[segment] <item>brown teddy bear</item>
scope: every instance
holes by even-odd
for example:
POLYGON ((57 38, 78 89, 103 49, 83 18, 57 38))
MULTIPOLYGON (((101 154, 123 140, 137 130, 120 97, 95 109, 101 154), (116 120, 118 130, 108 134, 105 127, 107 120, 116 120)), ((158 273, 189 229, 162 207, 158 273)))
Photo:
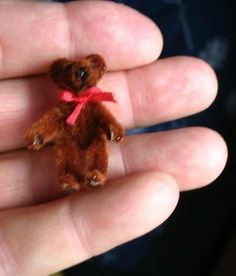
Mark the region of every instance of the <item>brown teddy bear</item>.
POLYGON ((93 187, 103 185, 106 179, 108 163, 107 140, 117 142, 121 140, 124 135, 124 130, 109 111, 101 104, 101 101, 114 101, 111 93, 103 92, 95 86, 105 72, 106 68, 105 62, 101 56, 94 54, 77 61, 73 61, 65 59, 56 60, 51 66, 49 72, 52 78, 61 90, 57 105, 49 111, 26 132, 25 137, 27 145, 29 149, 40 150, 44 145, 53 143, 55 150, 60 182, 63 190, 70 189, 78 190, 83 187, 93 187))

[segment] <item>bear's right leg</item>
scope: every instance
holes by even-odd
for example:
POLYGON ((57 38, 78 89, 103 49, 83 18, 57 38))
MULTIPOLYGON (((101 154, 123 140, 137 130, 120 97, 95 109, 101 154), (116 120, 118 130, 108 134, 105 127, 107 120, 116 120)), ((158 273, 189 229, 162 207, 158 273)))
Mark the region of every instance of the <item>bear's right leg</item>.
POLYGON ((65 173, 64 171, 62 174, 60 170, 59 180, 60 178, 60 184, 63 191, 69 190, 73 190, 78 191, 81 187, 81 186, 75 176, 71 173, 65 173))
POLYGON ((65 140, 63 143, 57 144, 55 145, 56 157, 56 162, 58 169, 58 173, 60 185, 62 190, 64 191, 69 190, 73 190, 78 191, 84 184, 85 180, 80 171, 82 158, 81 157, 80 152, 78 148, 78 145, 70 141, 66 142, 65 140))

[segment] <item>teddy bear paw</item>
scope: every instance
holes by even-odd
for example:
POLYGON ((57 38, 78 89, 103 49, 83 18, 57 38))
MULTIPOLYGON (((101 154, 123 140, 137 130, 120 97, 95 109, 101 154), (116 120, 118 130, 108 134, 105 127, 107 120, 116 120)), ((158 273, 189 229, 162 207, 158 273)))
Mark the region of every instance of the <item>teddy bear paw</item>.
POLYGON ((98 170, 94 170, 92 171, 87 174, 87 186, 93 188, 99 186, 103 186, 105 181, 105 176, 98 170))
POLYGON ((124 132, 122 128, 118 127, 111 126, 109 130, 108 140, 109 139, 111 141, 117 142, 121 141, 124 135, 124 132))
POLYGON ((80 185, 77 181, 73 175, 69 174, 68 174, 62 179, 61 180, 61 186, 63 191, 67 191, 71 190, 78 191, 80 189, 80 185))
POLYGON ((37 150, 41 149, 44 145, 44 140, 43 136, 39 134, 35 134, 27 133, 26 136, 26 140, 28 148, 31 149, 37 150))

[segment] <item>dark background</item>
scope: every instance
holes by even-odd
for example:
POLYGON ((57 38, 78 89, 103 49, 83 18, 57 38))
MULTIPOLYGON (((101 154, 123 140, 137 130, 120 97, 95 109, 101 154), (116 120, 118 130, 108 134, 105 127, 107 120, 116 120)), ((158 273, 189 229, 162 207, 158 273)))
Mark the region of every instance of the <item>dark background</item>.
POLYGON ((229 149, 229 158, 226 168, 221 176, 210 186, 197 190, 182 193, 176 210, 164 224, 141 238, 137 239, 65 271, 66 275, 143 275, 150 276, 154 275, 165 276, 179 275, 184 276, 207 275, 218 276, 222 275, 231 276, 236 275, 236 205, 235 196, 236 192, 235 179, 235 147, 236 83, 235 34, 236 18, 234 0, 151 0, 147 1, 129 0, 125 1, 115 1, 135 8, 155 21, 162 31, 164 39, 164 48, 161 57, 166 57, 178 55, 187 55, 199 57, 211 64, 217 74, 219 85, 219 93, 215 102, 208 110, 196 115, 176 121, 150 127, 141 131, 153 131, 195 125, 203 125, 217 130, 226 139, 229 149))

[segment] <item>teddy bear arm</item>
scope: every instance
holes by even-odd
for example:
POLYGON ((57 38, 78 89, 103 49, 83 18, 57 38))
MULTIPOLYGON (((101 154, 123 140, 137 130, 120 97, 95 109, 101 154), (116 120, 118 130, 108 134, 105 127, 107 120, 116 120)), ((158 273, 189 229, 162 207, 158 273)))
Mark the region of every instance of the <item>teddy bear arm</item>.
POLYGON ((105 131, 108 140, 118 142, 123 138, 124 134, 124 129, 111 113, 111 112, 102 105, 99 105, 98 111, 99 115, 99 117, 100 127, 105 131))
POLYGON ((38 150, 48 143, 53 142, 60 128, 60 124, 61 118, 60 113, 57 107, 56 107, 49 111, 41 118, 28 129, 25 135, 25 139, 28 147, 32 149, 38 150))

